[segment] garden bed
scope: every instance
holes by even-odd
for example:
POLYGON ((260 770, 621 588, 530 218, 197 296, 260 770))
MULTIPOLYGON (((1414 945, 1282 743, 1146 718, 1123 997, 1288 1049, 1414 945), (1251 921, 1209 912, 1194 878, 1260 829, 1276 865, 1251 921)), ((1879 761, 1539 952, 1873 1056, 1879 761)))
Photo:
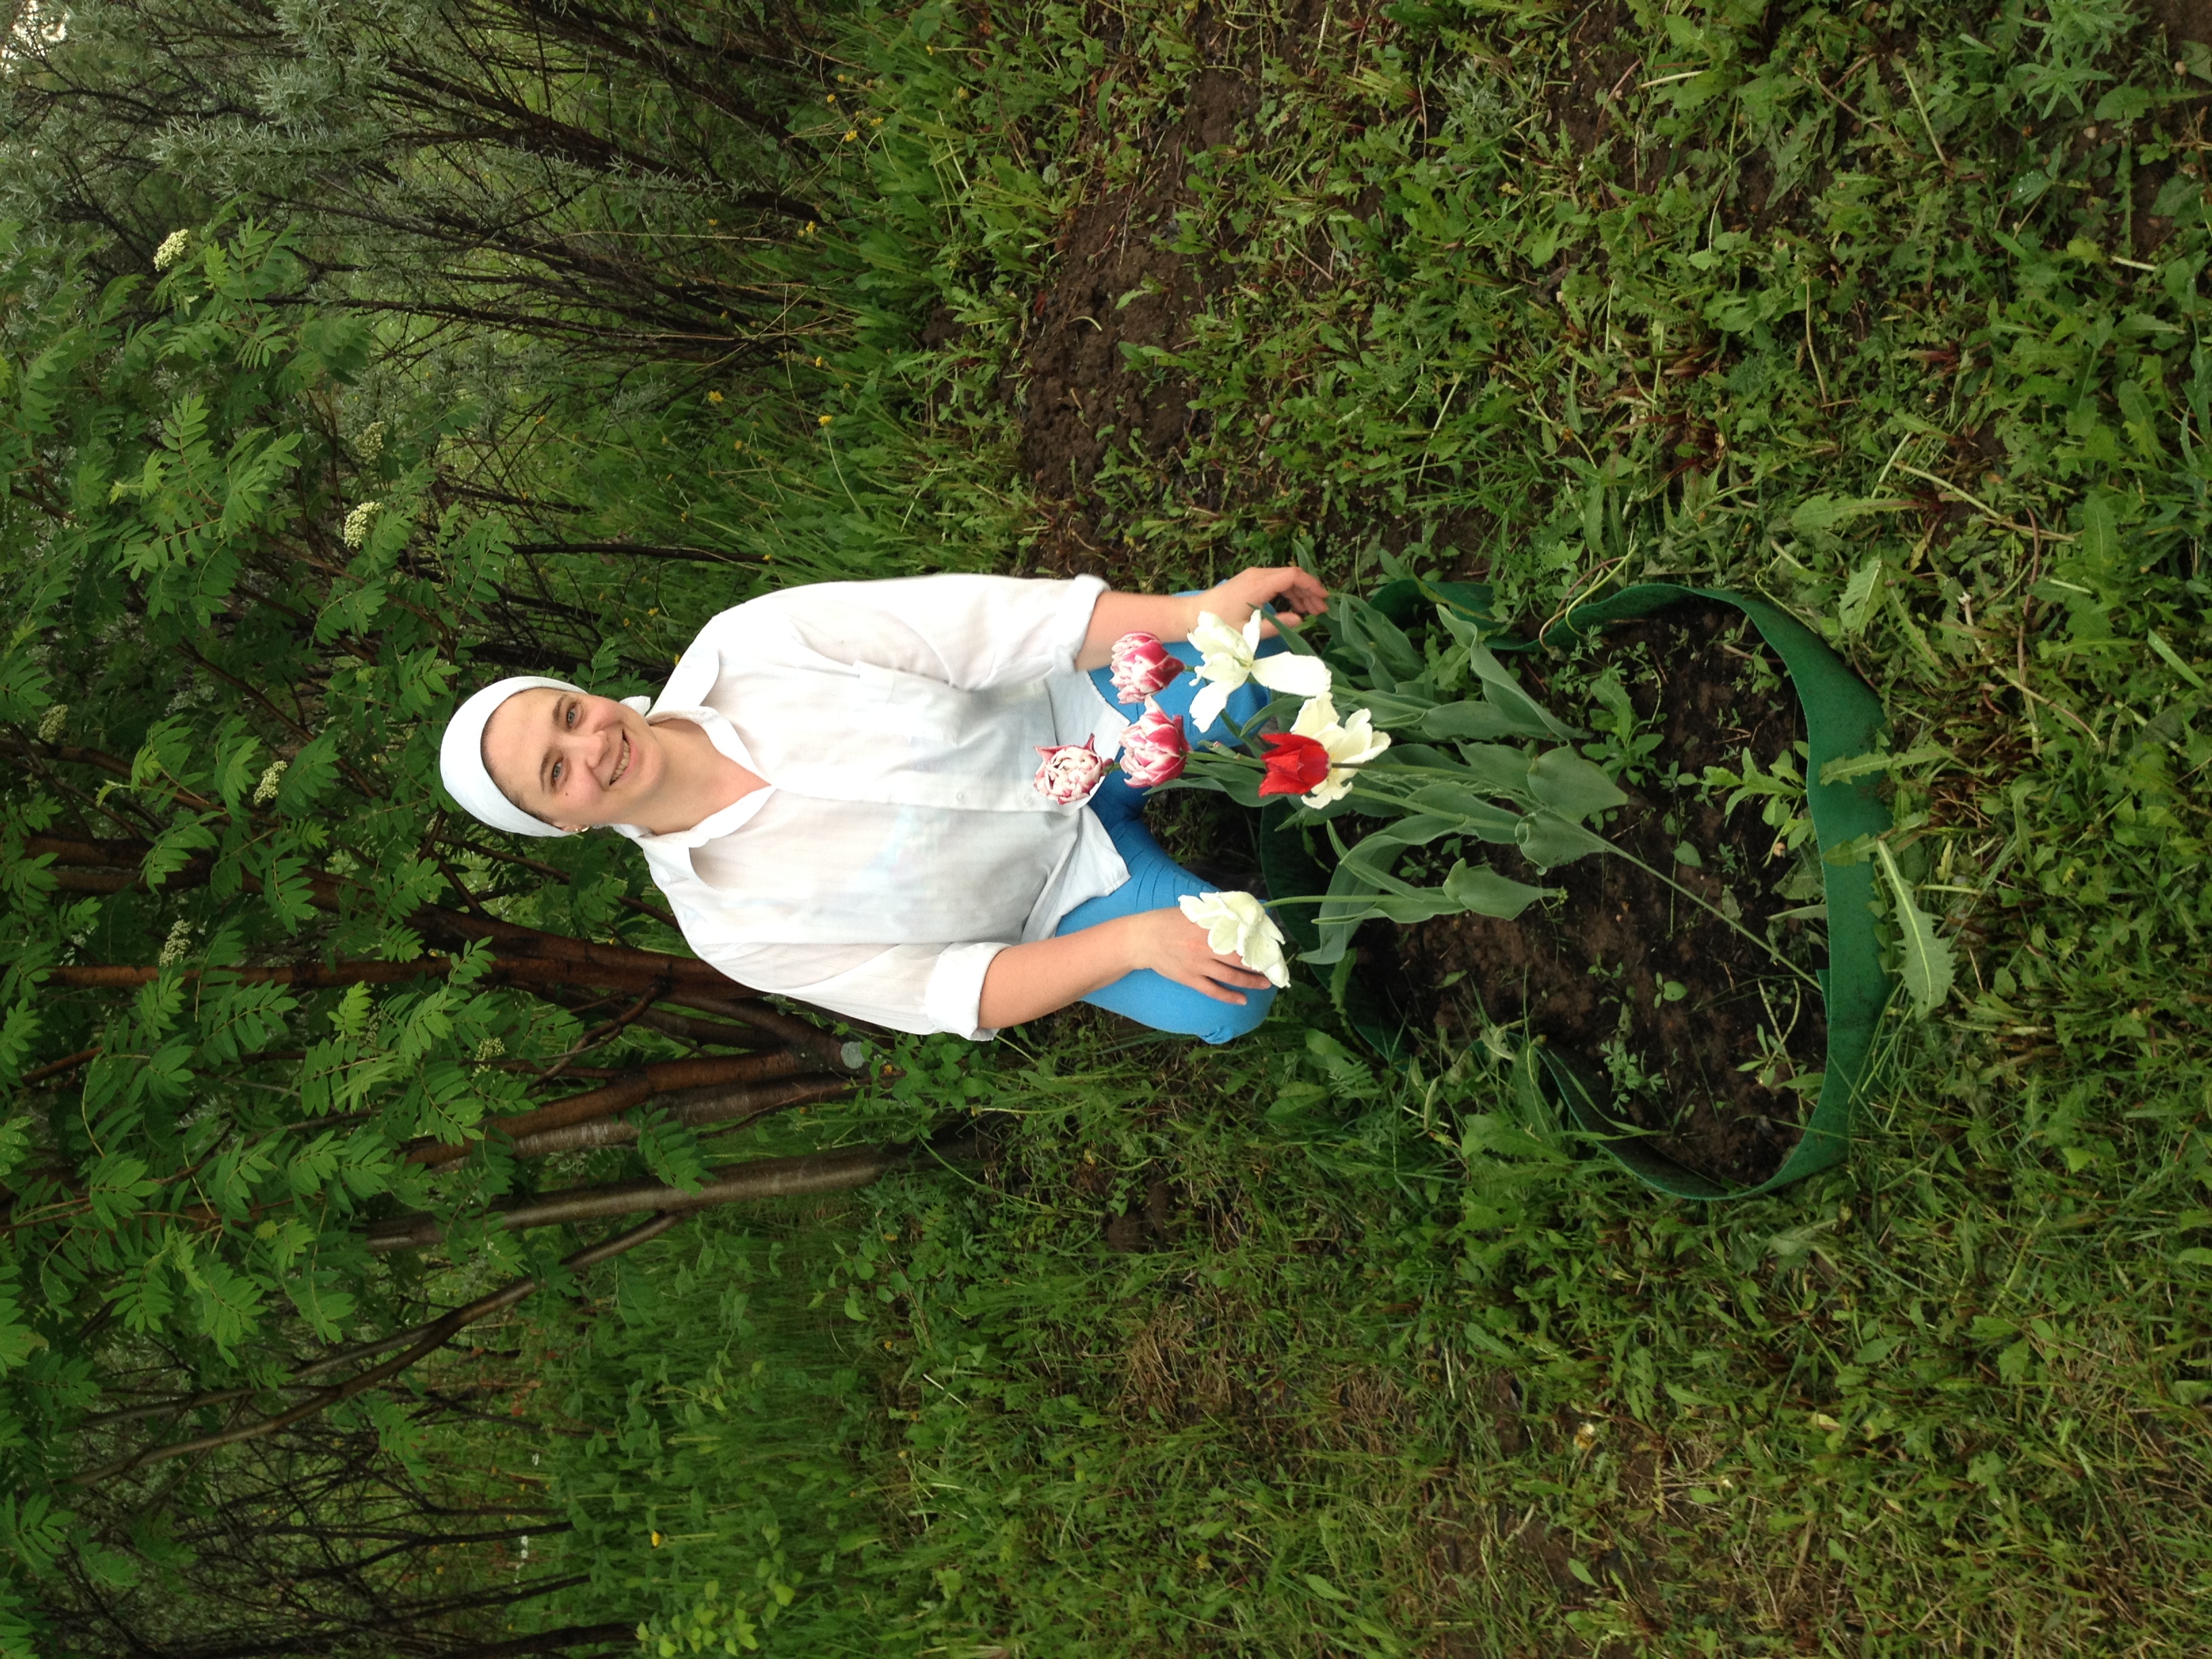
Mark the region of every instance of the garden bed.
MULTIPOLYGON (((1522 1031, 1587 1063, 1611 1085, 1613 1115, 1680 1165, 1733 1188, 1770 1177, 1802 1133, 1824 1062, 1827 1026, 1819 995, 1729 923, 1626 860, 1596 854, 1554 870, 1543 881, 1567 896, 1510 922, 1465 913, 1407 927, 1363 930, 1362 951, 1395 949, 1398 985, 1413 1016, 1458 1042, 1480 1042, 1484 1024, 1522 1031)), ((1808 973, 1826 964, 1817 851, 1808 835, 1796 848, 1761 811, 1769 799, 1785 826, 1791 812, 1788 793, 1749 797, 1726 812, 1734 785, 1705 786, 1708 768, 1743 775, 1747 749, 1762 776, 1803 773, 1804 719, 1778 661, 1738 610, 1695 602, 1608 629, 1576 651, 1553 678, 1588 680, 1613 666, 1636 719, 1632 731, 1606 735, 1632 755, 1621 781, 1632 798, 1603 829, 1615 845, 1723 910, 1808 973)), ((1500 869, 1526 877, 1509 855, 1500 869)))

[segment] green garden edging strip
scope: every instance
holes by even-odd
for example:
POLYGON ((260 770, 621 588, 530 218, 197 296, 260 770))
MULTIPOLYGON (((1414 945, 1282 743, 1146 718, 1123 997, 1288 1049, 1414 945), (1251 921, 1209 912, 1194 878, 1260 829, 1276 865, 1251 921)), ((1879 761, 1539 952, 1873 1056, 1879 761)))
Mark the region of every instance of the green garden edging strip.
POLYGON ((1603 1113, 1602 1085, 1565 1057, 1535 1048, 1519 1075, 1557 1103, 1578 1127, 1592 1133, 1613 1158, 1654 1188, 1680 1197, 1705 1200, 1747 1197, 1778 1189, 1841 1161, 1847 1155, 1854 1112, 1869 1087, 1875 1030, 1892 989, 1874 922, 1874 868, 1869 860, 1838 866, 1827 856, 1844 842, 1890 828, 1890 815, 1869 781, 1822 783, 1820 775, 1827 763, 1871 752, 1887 724, 1875 693, 1815 634, 1764 599, 1738 592, 1647 582, 1574 609, 1545 636, 1578 635, 1659 611, 1690 598, 1722 603, 1742 611, 1779 657, 1799 697, 1807 727, 1808 807, 1821 857, 1831 961, 1820 979, 1827 1024, 1827 1054, 1820 1094, 1800 1139, 1773 1176, 1754 1187, 1728 1188, 1626 1135, 1603 1113))
MULTIPOLYGON (((1604 1080, 1585 1060, 1538 1043, 1526 1047, 1514 1069, 1515 1087, 1532 1119, 1563 1115, 1649 1186, 1675 1196, 1702 1200, 1742 1198, 1774 1191, 1840 1162, 1847 1154, 1854 1112, 1870 1088, 1875 1033, 1892 988, 1874 924, 1874 869, 1869 860, 1838 866, 1826 856, 1844 842, 1889 829, 1890 815, 1869 781, 1821 782, 1826 763, 1871 752, 1887 725, 1879 699, 1824 641, 1765 599, 1734 592, 1647 582, 1577 607, 1546 633, 1546 641, 1584 635, 1697 598, 1743 611, 1782 660, 1806 719, 1808 811, 1821 854, 1831 964, 1818 974, 1828 1028, 1822 1089, 1797 1143, 1772 1176, 1753 1187, 1729 1188, 1687 1169, 1621 1128, 1607 1114, 1604 1080)), ((1270 890, 1281 894, 1322 890, 1329 877, 1298 832, 1283 829, 1290 805, 1272 801, 1262 812, 1259 854, 1270 890)), ((1349 1024, 1385 1057, 1398 1059, 1406 1042, 1401 1018, 1376 985, 1351 971, 1334 988, 1349 1024)), ((1406 580, 1387 585, 1370 602, 1402 623, 1421 603, 1420 584, 1406 580)), ((1434 584, 1455 607, 1489 621, 1490 589, 1481 584, 1434 584)), ((1314 948, 1318 933, 1306 912, 1292 908, 1278 917, 1300 951, 1314 948)))

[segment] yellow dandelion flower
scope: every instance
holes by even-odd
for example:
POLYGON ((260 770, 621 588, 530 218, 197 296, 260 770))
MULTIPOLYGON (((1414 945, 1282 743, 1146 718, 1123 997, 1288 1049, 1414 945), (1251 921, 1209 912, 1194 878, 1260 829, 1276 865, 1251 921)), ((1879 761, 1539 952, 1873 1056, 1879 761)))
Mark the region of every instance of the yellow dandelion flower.
POLYGON ((718 390, 713 390, 708 392, 708 398, 710 404, 720 404, 725 401, 724 394, 718 390))
POLYGON ((826 414, 817 416, 817 425, 825 428, 831 424, 833 417, 830 415, 826 414))
POLYGON ((654 1530, 650 1533, 651 1546, 655 1548, 661 1547, 663 1540, 662 1535, 658 1530, 654 1530))
POLYGON ((852 142, 857 138, 857 130, 848 130, 843 136, 844 141, 852 142))
POLYGON ((825 103, 833 106, 838 101, 835 94, 826 95, 825 103))

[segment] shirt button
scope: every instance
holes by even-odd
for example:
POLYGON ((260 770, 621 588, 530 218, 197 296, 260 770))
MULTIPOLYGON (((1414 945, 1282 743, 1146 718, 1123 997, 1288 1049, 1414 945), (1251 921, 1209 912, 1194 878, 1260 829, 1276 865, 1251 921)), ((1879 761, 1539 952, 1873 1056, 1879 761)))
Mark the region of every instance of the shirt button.
POLYGON ((964 791, 955 793, 954 798, 956 805, 964 805, 966 797, 964 791))

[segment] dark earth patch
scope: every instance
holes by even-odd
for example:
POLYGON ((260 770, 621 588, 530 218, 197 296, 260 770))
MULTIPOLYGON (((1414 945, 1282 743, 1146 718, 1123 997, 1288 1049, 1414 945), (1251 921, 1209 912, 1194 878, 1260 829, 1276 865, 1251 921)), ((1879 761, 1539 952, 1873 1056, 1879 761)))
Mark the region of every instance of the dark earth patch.
POLYGON ((1183 181, 1188 157, 1227 143, 1258 106, 1257 87, 1233 70, 1210 67, 1194 77, 1181 114, 1139 186, 1109 194, 1079 209, 1062 234, 1060 274, 1036 301, 1018 445, 1023 465, 1045 498, 1064 500, 1086 493, 1110 448, 1135 447, 1155 459, 1175 447, 1191 428, 1193 387, 1182 379, 1131 361, 1124 345, 1177 348, 1188 343, 1191 322, 1206 303, 1203 274, 1194 261, 1165 246, 1177 213, 1193 199, 1183 181))
MULTIPOLYGON (((1650 1136, 1650 1145, 1691 1169, 1729 1183, 1753 1183, 1771 1175, 1798 1139, 1812 1099, 1787 1082, 1824 1066, 1825 1012, 1755 943, 1623 859, 1595 855, 1554 871, 1544 882, 1566 890, 1565 901, 1510 921, 1457 915, 1396 932, 1396 951, 1408 994, 1453 1041, 1476 1041, 1479 1019, 1526 1027, 1550 1044, 1601 1065, 1609 1048, 1616 1057, 1616 1083, 1632 1067, 1650 1080, 1615 1091, 1615 1113, 1650 1136), (1455 1003, 1433 988, 1456 973, 1475 994, 1455 1003), (1738 1069, 1765 1051, 1769 1062, 1753 1071, 1738 1069), (1668 981, 1684 989, 1666 1000, 1668 981)), ((1738 611, 1717 605, 1686 605, 1609 631, 1595 648, 1616 661, 1639 720, 1660 719, 1662 738, 1652 759, 1696 779, 1711 765, 1737 769, 1747 747, 1766 770, 1804 736, 1801 712, 1776 662, 1738 611), (1632 672, 1625 654, 1641 646, 1651 666, 1632 672)), ((1654 786, 1643 790, 1603 832, 1618 845, 1717 906, 1734 900, 1745 928, 1764 936, 1771 917, 1804 905, 1805 867, 1796 856, 1769 854, 1777 838, 1749 802, 1725 818, 1717 801, 1654 786), (1675 863, 1683 842, 1702 856, 1703 870, 1675 863)), ((1795 919, 1774 923, 1784 948, 1802 968, 1815 961, 1814 938, 1795 919)))
POLYGON ((1584 10, 1570 29, 1565 44, 1569 58, 1565 80, 1553 86, 1547 108, 1554 125, 1564 126, 1577 154, 1586 156, 1597 149, 1604 136, 1608 116, 1642 61, 1634 42, 1638 38, 1628 6, 1620 0, 1603 0, 1584 10))

